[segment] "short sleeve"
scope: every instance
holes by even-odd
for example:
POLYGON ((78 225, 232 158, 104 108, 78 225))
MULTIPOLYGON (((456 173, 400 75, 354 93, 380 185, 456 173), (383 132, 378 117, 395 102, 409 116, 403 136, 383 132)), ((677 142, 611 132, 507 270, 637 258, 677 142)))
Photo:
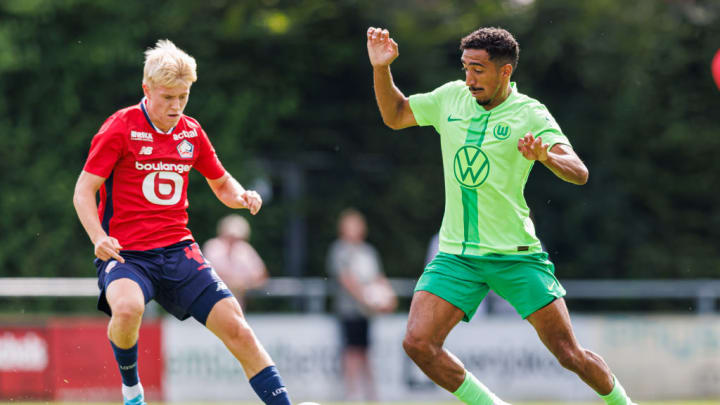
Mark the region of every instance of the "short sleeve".
POLYGON ((215 150, 204 130, 199 129, 200 134, 199 145, 200 154, 193 167, 201 173, 205 178, 212 180, 222 177, 226 171, 219 160, 215 150))
POLYGON ((554 118, 543 104, 538 104, 531 107, 529 120, 531 124, 531 132, 537 137, 541 137, 544 143, 548 143, 550 148, 559 143, 569 145, 571 145, 568 139, 563 133, 560 127, 554 118))
POLYGON ((337 277, 342 266, 342 258, 340 252, 341 248, 340 244, 336 241, 331 245, 327 255, 326 264, 327 272, 329 276, 337 277))
POLYGON ((119 117, 111 116, 106 121, 92 140, 89 154, 83 169, 85 171, 104 178, 108 178, 112 172, 117 162, 122 155, 125 147, 125 143, 123 139, 123 133, 117 130, 119 117))
POLYGON ((444 94, 453 83, 451 82, 437 88, 431 92, 427 93, 414 94, 409 97, 409 103, 415 119, 419 126, 435 125, 440 121, 443 114, 442 109, 442 99, 444 94))

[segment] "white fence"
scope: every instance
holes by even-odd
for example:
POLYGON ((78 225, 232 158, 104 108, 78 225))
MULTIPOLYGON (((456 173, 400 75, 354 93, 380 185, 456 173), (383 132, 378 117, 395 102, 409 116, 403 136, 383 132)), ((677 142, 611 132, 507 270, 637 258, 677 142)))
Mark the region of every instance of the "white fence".
MULTIPOLYGON (((566 289, 568 299, 596 299, 603 300, 626 299, 662 300, 673 299, 685 299, 695 302, 691 312, 702 314, 719 312, 718 301, 720 297, 720 279, 668 280, 581 280, 560 280, 566 289)), ((98 291, 96 278, 0 278, 0 297, 86 297, 97 296, 98 291)), ((250 297, 275 299, 284 298, 296 299, 303 311, 316 313, 326 311, 326 297, 330 294, 327 278, 300 278, 278 277, 270 279, 264 288, 249 292, 250 297)), ((396 278, 390 280, 396 292, 402 297, 411 296, 416 280, 396 278)), ((493 301, 501 300, 496 296, 490 295, 490 311, 503 305, 493 305, 493 301)))

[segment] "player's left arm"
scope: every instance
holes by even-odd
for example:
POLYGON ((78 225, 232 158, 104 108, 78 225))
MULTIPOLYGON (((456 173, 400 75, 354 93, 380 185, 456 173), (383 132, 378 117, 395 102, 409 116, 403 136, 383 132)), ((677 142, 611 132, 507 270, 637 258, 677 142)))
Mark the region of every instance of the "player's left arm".
POLYGON ((543 143, 541 136, 535 138, 532 133, 528 133, 518 141, 518 150, 527 160, 536 160, 540 162, 554 173, 558 177, 563 180, 578 185, 583 185, 587 183, 589 174, 588 169, 572 148, 568 145, 560 143, 554 144, 551 149, 547 143, 543 143))
POLYGON ((251 190, 247 190, 227 172, 219 178, 215 179, 206 178, 209 185, 218 199, 228 207, 236 209, 248 209, 253 216, 260 210, 262 204, 262 200, 259 194, 255 191, 251 190))

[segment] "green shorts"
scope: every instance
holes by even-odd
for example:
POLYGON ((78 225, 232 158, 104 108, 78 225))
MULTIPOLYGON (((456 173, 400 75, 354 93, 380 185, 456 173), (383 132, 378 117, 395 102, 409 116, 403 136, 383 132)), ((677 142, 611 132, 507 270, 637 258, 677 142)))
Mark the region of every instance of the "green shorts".
POLYGON ((502 255, 496 254, 481 256, 462 256, 439 252, 436 256, 426 267, 416 286, 415 291, 427 291, 449 302, 460 309, 465 313, 464 321, 469 321, 490 289, 508 301, 524 319, 557 298, 563 297, 566 293, 554 274, 554 265, 548 258, 547 252, 522 255, 502 255))

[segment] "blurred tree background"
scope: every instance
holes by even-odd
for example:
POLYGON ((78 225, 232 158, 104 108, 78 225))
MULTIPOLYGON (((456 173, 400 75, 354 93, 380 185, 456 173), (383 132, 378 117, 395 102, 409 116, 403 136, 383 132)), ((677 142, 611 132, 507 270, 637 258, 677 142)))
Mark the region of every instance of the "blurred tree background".
MULTIPOLYGON (((562 278, 675 278, 720 277, 720 195, 718 188, 720 137, 720 94, 711 79, 709 64, 720 43, 720 5, 717 1, 599 0, 584 2, 565 0, 376 0, 145 1, 79 0, 3 0, 0 4, 0 127, 4 147, 0 148, 0 276, 94 276, 92 247, 73 211, 72 192, 94 134, 108 115, 141 99, 143 51, 165 37, 197 58, 199 78, 185 112, 202 122, 227 169, 245 185, 261 189, 267 202, 259 216, 249 218, 253 227, 252 241, 267 263, 272 276, 298 275, 323 276, 326 249, 335 235, 336 216, 342 208, 353 205, 368 215, 370 241, 378 247, 390 277, 417 277, 422 270, 428 240, 440 228, 444 199, 438 137, 430 127, 394 132, 383 125, 375 104, 365 42, 367 26, 386 26, 400 46, 400 58, 392 65, 396 83, 408 95, 431 90, 450 80, 461 79, 458 39, 481 26, 502 26, 514 33, 521 46, 520 62, 514 78, 520 90, 546 104, 590 169, 590 183, 580 188, 561 181, 537 164, 525 191, 541 237, 562 278)), ((217 220, 230 211, 218 202, 197 172, 190 175, 190 227, 200 243, 213 236, 217 220)))

